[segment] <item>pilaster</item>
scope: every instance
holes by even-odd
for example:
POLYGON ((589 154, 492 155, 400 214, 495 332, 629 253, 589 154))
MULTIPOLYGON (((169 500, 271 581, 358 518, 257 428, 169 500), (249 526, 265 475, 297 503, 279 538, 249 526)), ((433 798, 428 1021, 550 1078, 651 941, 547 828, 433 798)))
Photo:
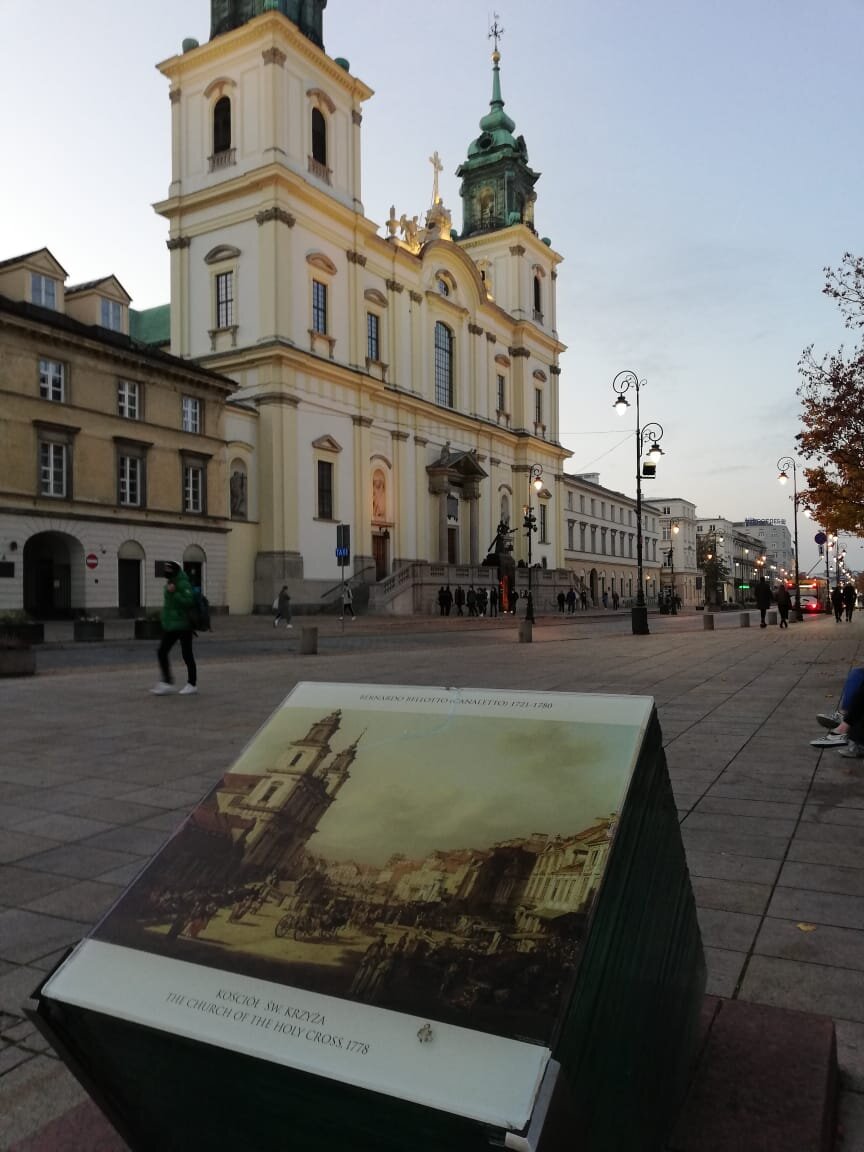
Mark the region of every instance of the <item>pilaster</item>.
POLYGON ((260 340, 274 339, 279 336, 286 336, 289 330, 292 301, 292 247, 291 232, 296 222, 294 217, 282 208, 272 206, 257 213, 255 218, 259 228, 258 244, 259 310, 257 335, 260 340))
POLYGON ((297 464, 297 419, 298 399, 276 389, 256 395, 256 402, 259 412, 259 448, 260 460, 259 491, 262 552, 279 553, 299 553, 299 494, 297 464))

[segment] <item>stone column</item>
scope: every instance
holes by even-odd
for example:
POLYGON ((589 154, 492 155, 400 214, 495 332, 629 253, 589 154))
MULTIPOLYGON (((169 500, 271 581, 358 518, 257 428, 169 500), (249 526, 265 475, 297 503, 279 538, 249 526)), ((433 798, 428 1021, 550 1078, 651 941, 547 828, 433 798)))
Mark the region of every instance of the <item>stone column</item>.
POLYGON ((463 495, 468 504, 469 514, 469 562, 473 567, 480 564, 479 547, 479 487, 475 482, 465 487, 463 495))

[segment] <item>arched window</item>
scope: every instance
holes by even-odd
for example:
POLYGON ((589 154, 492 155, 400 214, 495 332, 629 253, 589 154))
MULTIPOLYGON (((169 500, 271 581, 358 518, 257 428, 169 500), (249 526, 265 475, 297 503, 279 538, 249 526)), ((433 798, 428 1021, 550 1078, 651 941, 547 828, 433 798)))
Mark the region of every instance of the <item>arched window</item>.
POLYGON ((437 404, 450 408, 454 407, 453 386, 453 346, 454 340, 452 330, 441 322, 436 322, 434 343, 435 351, 435 400, 437 404))
POLYGON ((327 164, 327 124, 323 113, 317 108, 313 108, 311 115, 312 139, 312 159, 326 168, 327 164))
POLYGON ((534 319, 542 321, 543 316, 542 299, 542 284, 540 275, 535 275, 533 284, 534 294, 534 319))
POLYGON ((213 110, 213 148, 214 156, 231 150, 231 102, 229 97, 223 95, 216 103, 213 110))

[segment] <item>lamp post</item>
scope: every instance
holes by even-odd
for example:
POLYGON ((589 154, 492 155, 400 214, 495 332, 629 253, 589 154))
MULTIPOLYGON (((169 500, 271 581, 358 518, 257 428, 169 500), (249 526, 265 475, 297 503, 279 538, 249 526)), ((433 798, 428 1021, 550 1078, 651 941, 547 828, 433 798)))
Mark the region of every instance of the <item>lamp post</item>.
POLYGON ((668 561, 671 572, 671 596, 670 611, 672 615, 677 615, 674 562, 674 537, 679 533, 680 529, 679 521, 674 519, 670 521, 670 547, 667 554, 668 561))
POLYGON ((795 620, 801 622, 803 618, 800 595, 800 572, 798 546, 798 509, 797 470, 795 460, 789 457, 779 459, 777 466, 779 470, 778 480, 782 484, 787 483, 789 470, 791 467, 793 482, 793 515, 794 537, 795 585, 795 620))
POLYGON ((641 482, 643 475, 647 478, 654 478, 657 463, 664 451, 658 446, 663 434, 663 427, 656 423, 648 423, 643 429, 640 420, 639 391, 646 381, 641 381, 633 371, 622 371, 613 378, 612 386, 618 397, 613 406, 622 416, 630 405, 625 394, 631 389, 635 390, 636 404, 636 515, 637 537, 637 599, 631 610, 632 634, 649 634, 644 587, 643 564, 642 499, 641 482), (646 441, 651 444, 643 467, 642 460, 643 452, 646 441))
POLYGON ((532 534, 537 531, 537 524, 532 505, 532 490, 539 493, 543 486, 542 478, 543 472, 542 466, 534 463, 529 470, 529 484, 528 489, 529 501, 524 510, 523 526, 526 530, 528 557, 528 594, 526 614, 525 620, 533 624, 535 619, 534 614, 532 580, 532 534))

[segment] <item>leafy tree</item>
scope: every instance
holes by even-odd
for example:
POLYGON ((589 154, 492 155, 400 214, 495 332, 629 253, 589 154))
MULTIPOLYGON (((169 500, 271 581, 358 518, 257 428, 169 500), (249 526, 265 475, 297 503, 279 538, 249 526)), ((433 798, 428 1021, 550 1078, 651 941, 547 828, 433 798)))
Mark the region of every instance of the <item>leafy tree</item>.
MULTIPOLYGON (((864 344, 860 341, 851 351, 842 346, 835 352, 816 359, 811 344, 802 354, 798 368, 803 380, 797 392, 802 402, 802 430, 796 438, 804 455, 814 463, 803 470, 809 489, 801 496, 801 502, 811 509, 817 522, 835 529, 864 535, 864 372, 864 344)), ((822 291, 837 302, 847 329, 864 331, 864 258, 845 252, 839 269, 825 268, 826 282, 822 291)))
POLYGON ((703 574, 705 604, 719 604, 722 599, 722 590, 730 575, 728 567, 722 555, 718 551, 716 538, 712 532, 697 536, 697 567, 703 574))

